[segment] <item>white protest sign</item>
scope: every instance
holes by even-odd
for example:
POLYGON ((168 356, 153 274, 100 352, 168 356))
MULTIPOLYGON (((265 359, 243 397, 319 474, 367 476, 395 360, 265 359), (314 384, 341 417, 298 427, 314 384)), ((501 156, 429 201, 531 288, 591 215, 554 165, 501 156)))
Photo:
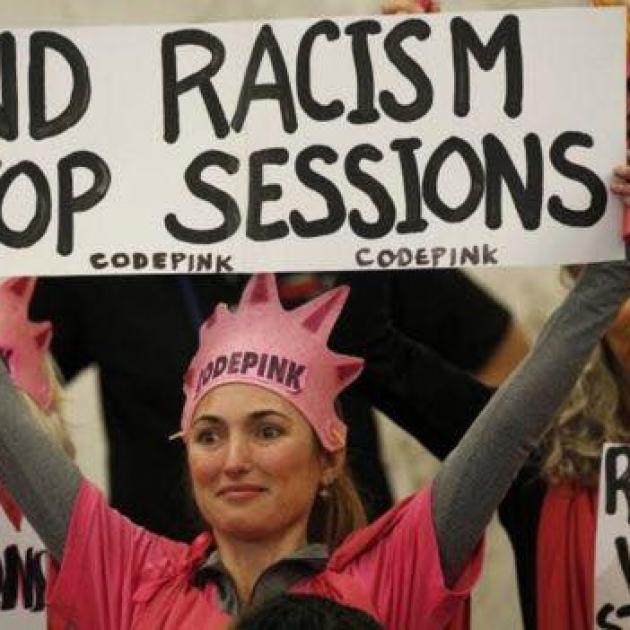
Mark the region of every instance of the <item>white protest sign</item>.
POLYGON ((18 529, 14 526, 0 504, 0 628, 15 628, 21 630, 45 630, 47 626, 47 618, 44 599, 45 595, 47 559, 47 553, 43 544, 26 519, 22 518, 18 529))
POLYGON ((630 444, 604 444, 600 474, 596 546, 595 596, 595 629, 621 630, 630 628, 630 444))
POLYGON ((4 274, 72 274, 189 271, 288 271, 565 263, 621 258, 620 207, 606 192, 612 167, 625 159, 625 10, 560 9, 512 13, 479 13, 211 24, 73 28, 52 31, 10 30, 0 34, 1 85, 0 130, 0 263, 4 274))

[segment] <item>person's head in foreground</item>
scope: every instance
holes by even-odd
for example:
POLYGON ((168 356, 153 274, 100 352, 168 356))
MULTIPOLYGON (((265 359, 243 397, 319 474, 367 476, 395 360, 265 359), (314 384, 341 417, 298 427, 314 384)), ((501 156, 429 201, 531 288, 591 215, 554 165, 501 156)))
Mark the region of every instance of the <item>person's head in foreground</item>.
MULTIPOLYGON (((51 325, 47 322, 33 323, 28 320, 28 310, 35 284, 35 278, 20 277, 8 279, 0 284, 0 358, 6 366, 12 381, 30 409, 40 428, 72 458, 75 454, 75 450, 59 408, 61 389, 48 350, 52 335, 51 325)), ((4 489, 0 486, 0 503, 18 530, 21 517, 21 512, 13 500, 4 489)))
POLYGON ((230 542, 266 542, 288 553, 307 543, 325 543, 332 550, 352 531, 365 523, 363 508, 345 469, 346 428, 335 410, 336 397, 361 373, 362 359, 335 354, 327 348, 327 339, 345 301, 347 289, 339 287, 292 311, 285 311, 280 303, 273 274, 259 274, 250 279, 235 313, 220 304, 201 328, 199 349, 186 373, 184 389, 186 396, 182 426, 194 499, 203 518, 212 531, 219 548, 230 542))
POLYGON ((381 630, 382 626, 371 616, 364 612, 355 608, 343 605, 330 599, 311 595, 291 594, 285 594, 273 598, 262 604, 251 608, 232 626, 232 630, 381 630))

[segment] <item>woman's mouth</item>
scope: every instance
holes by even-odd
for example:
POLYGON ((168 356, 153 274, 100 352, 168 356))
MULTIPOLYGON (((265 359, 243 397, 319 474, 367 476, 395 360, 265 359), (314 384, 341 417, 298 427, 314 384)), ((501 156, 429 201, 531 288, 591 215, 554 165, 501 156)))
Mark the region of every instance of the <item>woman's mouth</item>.
POLYGON ((245 501, 250 500, 259 496, 267 490, 264 487, 252 484, 233 484, 224 486, 218 490, 217 495, 231 501, 245 501))

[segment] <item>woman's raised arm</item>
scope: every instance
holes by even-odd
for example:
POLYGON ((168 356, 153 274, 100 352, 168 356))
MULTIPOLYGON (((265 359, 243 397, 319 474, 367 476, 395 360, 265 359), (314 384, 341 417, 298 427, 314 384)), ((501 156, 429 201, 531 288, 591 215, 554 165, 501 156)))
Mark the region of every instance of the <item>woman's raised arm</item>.
POLYGON ((630 294, 630 262, 592 264, 586 268, 571 292, 545 325, 528 357, 495 394, 457 447, 447 459, 433 483, 433 513, 443 570, 448 585, 455 583, 495 510, 507 491, 515 476, 536 445, 539 438, 568 394, 594 348, 614 319, 621 304, 630 294))
POLYGON ((38 426, 36 421, 13 385, 5 365, 0 360, 0 480, 19 504, 31 524, 55 559, 61 560, 73 507, 82 479, 80 470, 65 454, 38 426))

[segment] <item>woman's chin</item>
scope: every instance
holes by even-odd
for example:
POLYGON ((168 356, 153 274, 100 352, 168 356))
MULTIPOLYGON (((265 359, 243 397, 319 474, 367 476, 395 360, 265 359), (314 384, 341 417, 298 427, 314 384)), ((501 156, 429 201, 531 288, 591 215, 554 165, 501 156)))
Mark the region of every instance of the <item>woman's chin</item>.
POLYGON ((262 510, 244 506, 237 506, 231 509, 223 510, 219 518, 209 520, 215 533, 240 538, 244 540, 254 540, 268 536, 270 531, 274 530, 276 518, 262 510))
POLYGON ((259 524, 254 524, 250 521, 245 522, 233 521, 224 522, 213 528, 215 534, 234 539, 249 542, 254 542, 267 539, 271 533, 269 527, 263 527, 259 524))

